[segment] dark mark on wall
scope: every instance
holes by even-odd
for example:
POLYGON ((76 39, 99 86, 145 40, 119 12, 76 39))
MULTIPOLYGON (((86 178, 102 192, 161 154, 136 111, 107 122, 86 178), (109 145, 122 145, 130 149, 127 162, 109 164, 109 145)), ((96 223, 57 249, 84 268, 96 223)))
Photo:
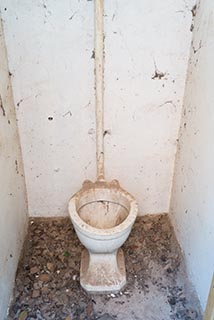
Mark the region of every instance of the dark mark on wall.
POLYGON ((15 160, 15 169, 17 174, 19 174, 19 171, 18 162, 19 161, 15 160))
POLYGON ((92 51, 91 59, 95 59, 95 50, 92 51))
POLYGON ((200 40, 198 48, 196 50, 195 48, 192 44, 192 46, 194 54, 196 54, 202 47, 201 41, 200 40))
POLYGON ((72 112, 70 110, 61 116, 66 117, 68 115, 70 115, 70 118, 72 116, 72 112))
POLYGON ((8 124, 10 124, 10 120, 8 118, 8 124))
POLYGON ((90 166, 92 162, 90 160, 88 163, 84 168, 86 170, 87 170, 89 166, 90 166))
POLYGON ((49 16, 53 13, 49 10, 48 9, 46 4, 44 3, 43 2, 44 14, 44 23, 45 25, 48 21, 49 16))
POLYGON ((104 137, 108 134, 109 135, 111 135, 111 131, 109 130, 105 130, 103 133, 103 137, 104 137))
POLYGON ((192 7, 191 11, 192 15, 192 22, 190 27, 190 31, 192 32, 194 28, 194 19, 196 15, 197 11, 197 5, 196 4, 192 7))
POLYGON ((8 73, 9 77, 11 77, 13 75, 9 70, 8 73))
POLYGON ((159 71, 156 64, 155 60, 154 59, 155 72, 153 76, 150 78, 154 80, 155 79, 161 80, 166 74, 166 73, 159 71))
POLYGON ((159 79, 159 80, 163 78, 164 77, 166 73, 161 72, 157 70, 155 70, 155 72, 151 79, 155 80, 153 79, 159 79))
POLYGON ((192 16, 193 17, 195 17, 197 12, 197 4, 195 4, 192 8, 191 10, 192 16))
POLYGON ((71 16, 69 19, 70 20, 72 20, 75 15, 76 15, 77 11, 75 11, 71 16))
POLYGON ((53 119, 53 117, 49 116, 48 119, 50 121, 54 120, 53 119))
POLYGON ((3 102, 0 94, 0 108, 2 111, 3 116, 6 116, 6 114, 3 104, 3 102))
POLYGON ((194 64, 196 66, 198 62, 198 60, 197 58, 194 64))
POLYGON ((89 102, 82 108, 86 108, 90 106, 91 102, 90 99, 89 102))
POLYGON ((17 106, 18 108, 23 101, 23 99, 21 99, 17 104, 17 106))
POLYGON ((94 128, 90 128, 88 131, 89 136, 90 135, 94 135, 95 133, 95 132, 94 128))
POLYGON ((169 101, 166 101, 162 104, 157 107, 162 107, 167 104, 171 104, 176 110, 176 105, 174 104, 172 100, 167 100, 169 101))

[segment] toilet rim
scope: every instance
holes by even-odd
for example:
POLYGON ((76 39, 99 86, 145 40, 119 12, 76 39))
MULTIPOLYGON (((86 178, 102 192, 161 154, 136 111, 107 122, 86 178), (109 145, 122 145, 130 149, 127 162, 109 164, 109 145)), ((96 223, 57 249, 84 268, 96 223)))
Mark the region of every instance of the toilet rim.
MULTIPOLYGON (((123 222, 116 226, 111 228, 103 229, 97 228, 90 225, 85 222, 79 215, 76 209, 76 203, 85 192, 81 190, 74 195, 69 201, 68 211, 71 218, 73 224, 82 232, 89 236, 89 234, 97 235, 102 236, 110 236, 115 235, 120 233, 125 229, 130 227, 134 222, 137 216, 138 210, 138 206, 136 200, 127 192, 121 188, 116 188, 118 189, 110 188, 113 190, 120 193, 121 195, 127 199, 130 205, 130 209, 127 216, 123 222)), ((98 189, 100 188, 95 188, 98 189)))

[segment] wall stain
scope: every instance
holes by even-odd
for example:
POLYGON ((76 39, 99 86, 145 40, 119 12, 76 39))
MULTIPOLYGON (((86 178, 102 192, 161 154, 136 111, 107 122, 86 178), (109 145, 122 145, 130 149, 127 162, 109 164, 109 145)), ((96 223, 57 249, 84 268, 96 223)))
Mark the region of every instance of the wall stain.
POLYGON ((72 20, 75 15, 76 15, 77 11, 76 11, 70 16, 69 20, 72 20))
POLYGON ((84 168, 86 171, 88 169, 92 162, 93 161, 89 161, 88 163, 84 168))
POLYGON ((91 59, 95 59, 95 50, 92 51, 91 59))
POLYGON ((161 72, 157 70, 155 70, 155 72, 153 76, 150 78, 154 80, 155 79, 159 79, 159 80, 163 78, 164 77, 166 73, 161 72))
POLYGON ((155 79, 161 80, 166 74, 166 73, 159 71, 156 64, 155 59, 154 61, 155 71, 152 77, 150 78, 154 80, 155 79))
POLYGON ((191 10, 192 16, 193 17, 195 17, 197 12, 197 4, 195 4, 192 8, 191 10))
POLYGON ((193 32, 194 28, 194 19, 196 15, 197 11, 197 4, 196 4, 192 7, 191 11, 192 15, 192 20, 190 28, 190 31, 193 32))
POLYGON ((192 45, 193 51, 195 55, 202 47, 202 45, 201 40, 200 40, 198 48, 196 50, 195 46, 192 45))
POLYGON ((176 110, 176 106, 172 100, 167 100, 169 101, 166 101, 162 104, 158 106, 161 107, 162 107, 167 104, 171 104, 176 110))
POLYGON ((24 99, 20 99, 18 103, 16 104, 19 109, 20 104, 22 103, 24 99))
POLYGON ((18 162, 19 161, 15 160, 15 169, 17 174, 19 174, 19 169, 18 162))
MULTIPOLYGON (((90 106, 91 105, 91 101, 89 99, 89 102, 82 108, 86 108, 90 106)), ((94 88, 95 90, 95 87, 94 88)))
POLYGON ((111 131, 109 130, 105 130, 103 133, 103 137, 104 137, 108 134, 109 135, 111 135, 111 131))
POLYGON ((95 132, 94 128, 90 128, 88 131, 89 136, 90 135, 94 135, 95 133, 95 132))
POLYGON ((0 94, 0 108, 2 111, 3 116, 6 116, 6 114, 3 104, 3 102, 0 94))
POLYGON ((66 117, 68 115, 70 115, 70 118, 72 116, 72 112, 70 110, 68 111, 64 114, 61 116, 66 117))

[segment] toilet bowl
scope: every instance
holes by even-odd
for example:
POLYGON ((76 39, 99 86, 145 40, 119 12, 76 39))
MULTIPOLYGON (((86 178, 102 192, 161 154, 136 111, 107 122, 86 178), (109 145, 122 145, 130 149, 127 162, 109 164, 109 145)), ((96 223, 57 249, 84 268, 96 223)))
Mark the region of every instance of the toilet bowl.
POLYGON ((100 293, 116 291, 120 290, 126 284, 126 275, 124 257, 121 247, 128 237, 137 216, 138 209, 136 201, 131 195, 120 187, 118 181, 114 180, 110 183, 103 181, 97 181, 94 183, 88 180, 83 183, 82 189, 73 196, 69 202, 69 211, 70 217, 77 235, 79 239, 85 248, 82 253, 81 259, 80 276, 80 284, 88 292, 100 293))

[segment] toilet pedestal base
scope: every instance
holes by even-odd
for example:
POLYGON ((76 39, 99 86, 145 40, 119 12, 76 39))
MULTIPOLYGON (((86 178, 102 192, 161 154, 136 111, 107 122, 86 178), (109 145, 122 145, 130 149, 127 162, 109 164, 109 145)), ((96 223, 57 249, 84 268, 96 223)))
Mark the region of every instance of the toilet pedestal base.
POLYGON ((80 275, 80 283, 83 288, 88 292, 95 293, 105 293, 109 292, 118 291, 122 289, 126 283, 126 276, 124 256, 122 249, 110 254, 101 254, 89 253, 85 248, 82 252, 81 260, 80 275))

